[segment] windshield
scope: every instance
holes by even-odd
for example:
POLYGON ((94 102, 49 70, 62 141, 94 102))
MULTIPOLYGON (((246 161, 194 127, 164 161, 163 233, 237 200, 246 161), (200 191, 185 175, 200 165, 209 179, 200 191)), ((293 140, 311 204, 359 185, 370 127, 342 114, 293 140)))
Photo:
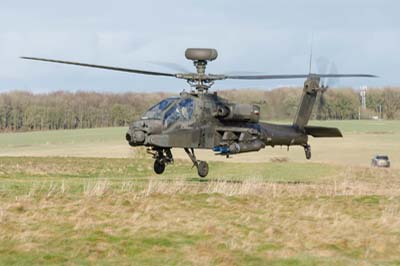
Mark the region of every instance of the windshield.
POLYGON ((178 103, 169 110, 167 112, 165 115, 164 119, 164 123, 165 127, 168 127, 175 123, 177 120, 186 121, 190 120, 192 116, 194 108, 194 104, 192 99, 190 98, 186 98, 188 99, 184 99, 178 103))
POLYGON ((179 98, 175 97, 171 97, 163 100, 149 109, 142 117, 142 119, 161 119, 162 112, 168 108, 171 104, 173 102, 177 100, 179 98))
POLYGON ((388 160, 389 159, 388 156, 377 156, 376 158, 379 160, 388 160))

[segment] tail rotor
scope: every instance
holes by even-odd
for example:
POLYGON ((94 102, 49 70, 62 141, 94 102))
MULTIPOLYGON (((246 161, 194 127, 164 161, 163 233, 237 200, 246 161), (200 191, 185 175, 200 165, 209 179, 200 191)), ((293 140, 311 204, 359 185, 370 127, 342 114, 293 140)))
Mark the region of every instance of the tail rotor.
POLYGON ((319 92, 320 90, 319 103, 318 101, 317 114, 317 119, 321 121, 322 117, 323 110, 326 104, 326 100, 324 95, 325 93, 328 89, 337 85, 339 81, 339 79, 334 77, 329 77, 331 75, 335 76, 334 75, 338 74, 338 72, 336 64, 332 61, 325 57, 319 57, 317 60, 317 64, 318 72, 321 74, 326 74, 328 77, 326 77, 321 78, 319 92))

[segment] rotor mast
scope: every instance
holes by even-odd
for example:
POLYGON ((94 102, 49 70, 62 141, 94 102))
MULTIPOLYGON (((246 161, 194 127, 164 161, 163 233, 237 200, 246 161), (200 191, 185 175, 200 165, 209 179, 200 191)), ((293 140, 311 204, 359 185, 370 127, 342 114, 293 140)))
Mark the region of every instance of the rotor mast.
POLYGON ((210 78, 205 72, 208 61, 213 61, 218 57, 218 53, 216 49, 196 48, 188 48, 185 52, 185 56, 188 60, 192 60, 195 67, 196 67, 197 75, 193 75, 192 79, 191 77, 187 78, 187 81, 191 87, 195 88, 199 93, 207 93, 208 89, 214 84, 214 79, 210 78))

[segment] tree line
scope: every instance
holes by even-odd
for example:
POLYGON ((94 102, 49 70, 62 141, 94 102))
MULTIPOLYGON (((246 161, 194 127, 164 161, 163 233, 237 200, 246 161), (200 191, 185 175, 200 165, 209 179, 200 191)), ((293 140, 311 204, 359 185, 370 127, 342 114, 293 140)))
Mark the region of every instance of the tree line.
MULTIPOLYGON (((14 91, 0 93, 0 131, 14 131, 47 130, 123 126, 127 126, 133 121, 139 118, 149 107, 172 94, 164 93, 127 93, 67 92, 61 91, 49 93, 33 93, 21 91, 14 91)), ((359 92, 351 89, 330 89, 324 95, 324 101, 317 99, 313 115, 313 119, 358 119, 361 111, 361 117, 366 118, 376 116, 386 119, 400 119, 400 89, 392 88, 370 89, 367 93, 367 110, 360 110, 360 99, 359 92)), ((222 96, 230 100, 243 103, 253 103, 261 106, 261 120, 285 120, 293 118, 298 106, 302 88, 280 88, 268 91, 254 90, 231 90, 217 92, 222 96)))
MULTIPOLYGON (((325 120, 337 120, 370 119, 374 117, 389 120, 400 119, 400 88, 379 88, 368 89, 366 99, 366 109, 361 108, 361 99, 359 91, 349 88, 330 89, 326 91, 321 100, 321 94, 317 97, 312 117, 312 119, 325 120)), ((224 91, 219 94, 233 101, 254 103, 260 105, 261 109, 261 119, 266 120, 292 120, 297 110, 302 92, 302 88, 279 88, 270 91, 252 90, 238 90, 224 91)))

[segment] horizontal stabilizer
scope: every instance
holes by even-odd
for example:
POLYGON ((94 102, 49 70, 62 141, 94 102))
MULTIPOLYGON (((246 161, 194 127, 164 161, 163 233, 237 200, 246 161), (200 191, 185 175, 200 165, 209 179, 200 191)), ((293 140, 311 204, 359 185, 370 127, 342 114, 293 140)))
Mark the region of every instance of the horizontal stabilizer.
POLYGON ((307 135, 310 135, 314 137, 343 137, 342 134, 338 128, 323 127, 313 126, 305 126, 304 128, 306 132, 307 135))

